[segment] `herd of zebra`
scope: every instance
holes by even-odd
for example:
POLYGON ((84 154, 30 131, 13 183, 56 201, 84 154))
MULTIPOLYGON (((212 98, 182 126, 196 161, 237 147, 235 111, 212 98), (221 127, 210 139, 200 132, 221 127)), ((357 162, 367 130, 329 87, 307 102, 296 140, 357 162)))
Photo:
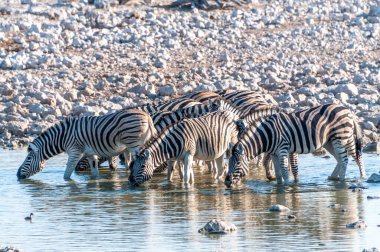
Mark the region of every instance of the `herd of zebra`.
POLYGON ((18 179, 25 179, 42 170, 47 159, 62 152, 68 153, 68 161, 64 175, 64 179, 70 179, 72 172, 76 169, 90 168, 93 176, 98 176, 98 165, 104 160, 108 160, 110 169, 116 169, 118 155, 124 157, 126 167, 130 169, 129 182, 134 185, 139 185, 148 180, 156 173, 167 170, 168 179, 172 181, 174 171, 178 170, 180 178, 186 183, 194 183, 193 162, 204 161, 216 180, 224 177, 226 186, 233 187, 249 172, 249 161, 259 160, 265 168, 267 179, 276 180, 278 184, 289 184, 289 167, 295 181, 298 181, 298 154, 311 153, 320 148, 324 148, 336 159, 337 164, 329 178, 344 181, 349 155, 358 163, 361 178, 366 177, 362 161, 362 137, 357 118, 350 110, 341 105, 333 104, 320 105, 309 109, 288 113, 281 110, 274 100, 252 91, 220 90, 215 92, 201 91, 185 95, 167 102, 156 102, 137 107, 129 108, 102 116, 92 116, 67 119, 49 128, 28 145, 28 156, 18 170, 17 175, 18 179))

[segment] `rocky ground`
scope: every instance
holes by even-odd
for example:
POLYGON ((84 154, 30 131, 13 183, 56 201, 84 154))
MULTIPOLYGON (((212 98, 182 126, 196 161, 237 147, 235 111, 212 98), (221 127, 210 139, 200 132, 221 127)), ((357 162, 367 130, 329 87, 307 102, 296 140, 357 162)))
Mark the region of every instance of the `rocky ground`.
POLYGON ((354 111, 360 118, 366 137, 366 142, 379 140, 380 126, 380 1, 374 1, 301 1, 253 1, 236 9, 207 11, 182 8, 167 9, 159 6, 163 1, 149 1, 139 4, 120 4, 113 0, 94 0, 95 4, 90 4, 85 0, 43 0, 7 0, 0 3, 0 145, 10 148, 16 148, 27 143, 44 130, 64 117, 71 115, 98 115, 157 99, 168 99, 172 96, 196 90, 212 90, 225 88, 240 89, 250 89, 265 94, 270 93, 284 108, 301 109, 319 104, 339 101, 354 111))

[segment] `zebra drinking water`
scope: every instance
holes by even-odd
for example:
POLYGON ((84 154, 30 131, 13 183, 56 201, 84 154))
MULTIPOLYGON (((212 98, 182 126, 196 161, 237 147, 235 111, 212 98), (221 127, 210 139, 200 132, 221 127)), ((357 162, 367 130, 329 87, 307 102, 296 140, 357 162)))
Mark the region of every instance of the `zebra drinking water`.
MULTIPOLYGON (((76 118, 69 118, 62 122, 56 125, 51 127, 30 143, 28 149, 28 154, 25 160, 18 170, 17 175, 19 179, 27 178, 42 170, 46 161, 51 157, 63 152, 67 152, 68 158, 64 178, 69 179, 75 167, 80 159, 84 156, 90 156, 113 157, 128 150, 132 152, 137 152, 138 148, 144 144, 148 139, 156 133, 151 117, 141 110, 132 109, 101 116, 95 116, 76 118)), ((92 166, 92 173, 96 176, 98 172, 97 167, 92 166)))
POLYGON ((219 111, 197 118, 184 120, 167 128, 159 135, 148 143, 142 150, 138 156, 131 164, 131 174, 129 178, 131 183, 138 185, 148 180, 153 176, 153 172, 155 168, 167 160, 179 160, 183 162, 184 166, 184 182, 186 183, 195 181, 192 169, 192 164, 193 158, 204 160, 216 160, 218 167, 223 167, 223 155, 229 146, 237 142, 237 138, 238 130, 235 121, 237 119, 235 115, 228 111, 219 111))
MULTIPOLYGON (((244 133, 237 144, 233 148, 232 155, 229 161, 229 170, 225 182, 226 186, 232 186, 248 173, 248 167, 247 158, 251 159, 263 152, 268 152, 273 158, 277 182, 281 184, 283 178, 286 185, 288 182, 288 155, 291 153, 310 153, 322 147, 332 154, 338 162, 330 178, 344 180, 348 161, 347 153, 353 157, 358 164, 361 178, 365 178, 365 171, 362 162, 362 155, 361 130, 353 113, 343 106, 332 104, 328 104, 315 107, 301 111, 288 114, 281 113, 271 116, 256 126, 250 126, 244 133)), ((298 172, 293 170, 293 175, 297 176, 298 172)))

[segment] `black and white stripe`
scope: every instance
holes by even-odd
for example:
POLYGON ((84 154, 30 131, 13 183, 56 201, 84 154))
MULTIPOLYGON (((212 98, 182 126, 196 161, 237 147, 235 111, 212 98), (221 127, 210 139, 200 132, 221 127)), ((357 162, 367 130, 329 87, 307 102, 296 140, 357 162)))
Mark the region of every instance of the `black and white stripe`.
MULTIPOLYGON (((44 162, 51 157, 63 152, 67 152, 68 156, 68 160, 64 177, 65 179, 69 179, 79 160, 85 156, 113 157, 128 150, 132 152, 137 152, 139 147, 143 145, 148 139, 156 133, 151 117, 141 110, 132 109, 101 116, 95 116, 76 118, 69 118, 45 131, 42 135, 38 137, 29 145, 28 152, 28 156, 18 170, 17 175, 20 179, 27 178, 40 171, 43 167, 44 162)), ((97 167, 92 167, 94 175, 97 175, 97 167)))
POLYGON ((218 167, 223 167, 223 155, 229 147, 231 143, 233 144, 237 142, 237 137, 238 131, 235 123, 236 117, 234 114, 228 111, 218 111, 198 118, 190 119, 186 119, 163 130, 160 135, 148 143, 131 165, 131 170, 130 181, 135 184, 140 184, 149 179, 153 176, 153 172, 156 167, 168 160, 179 160, 183 162, 184 166, 184 183, 193 182, 192 162, 194 158, 201 160, 216 160, 218 167))
MULTIPOLYGON (((348 161, 347 154, 352 156, 356 161, 359 167, 361 177, 365 177, 365 171, 362 163, 361 142, 361 130, 354 116, 348 109, 343 106, 332 104, 328 104, 301 111, 288 114, 281 113, 271 116, 256 126, 253 125, 247 128, 238 143, 234 146, 229 163, 229 171, 226 180, 226 185, 230 186, 239 181, 241 177, 248 173, 248 169, 247 158, 251 159, 261 153, 266 152, 273 156, 273 160, 275 167, 276 178, 278 183, 282 183, 282 178, 287 185, 288 181, 288 155, 291 153, 310 153, 322 147, 332 154, 338 162, 331 176, 332 178, 344 180, 348 161)), ((293 174, 297 179, 298 171, 293 171, 293 174)))

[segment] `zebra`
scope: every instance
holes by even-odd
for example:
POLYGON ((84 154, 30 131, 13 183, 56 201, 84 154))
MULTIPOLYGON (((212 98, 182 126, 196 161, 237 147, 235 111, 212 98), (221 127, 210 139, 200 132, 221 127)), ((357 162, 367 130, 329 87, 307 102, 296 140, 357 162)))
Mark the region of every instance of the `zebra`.
MULTIPOLYGON (((204 105, 199 102, 193 102, 190 104, 198 104, 193 106, 182 108, 184 109, 179 109, 173 112, 171 111, 163 111, 155 113, 151 116, 153 123, 157 133, 161 132, 165 128, 177 122, 186 118, 192 118, 199 117, 208 113, 217 111, 225 106, 223 101, 217 100, 208 105, 204 105)), ((75 170, 87 170, 92 166, 87 158, 82 158, 79 162, 75 170)), ((156 172, 161 172, 167 168, 167 164, 165 163, 158 168, 156 172)), ((170 164, 170 169, 175 164, 170 164)), ((101 160, 105 160, 105 158, 101 156, 101 160)))
MULTIPOLYGON (((231 157, 229 161, 229 170, 225 182, 226 186, 232 186, 240 181, 241 177, 248 173, 248 167, 247 158, 252 158, 263 152, 268 152, 273 158, 277 183, 281 184, 283 178, 285 184, 288 184, 288 155, 296 153, 310 153, 322 147, 323 147, 337 159, 337 165, 329 178, 344 181, 348 160, 347 153, 354 158, 359 168, 361 178, 365 178, 365 170, 362 161, 362 139, 361 130, 356 118, 352 112, 343 106, 334 104, 327 104, 300 111, 287 114, 282 112, 269 117, 258 125, 247 128, 237 144, 233 148, 231 157)), ((292 170, 293 174, 298 181, 298 170, 292 170)), ((296 169, 296 163, 292 168, 296 169)))
MULTIPOLYGON (((186 98, 184 99, 178 99, 166 102, 154 102, 150 103, 140 106, 129 107, 125 109, 138 109, 143 111, 152 116, 153 115, 161 111, 174 111, 196 105, 201 104, 197 101, 190 99, 186 98)), ((92 166, 89 164, 97 158, 83 157, 78 163, 75 169, 76 171, 87 170, 92 166)), ((122 164, 124 163, 128 167, 128 162, 131 158, 129 151, 127 149, 126 153, 119 155, 119 158, 122 164), (126 162, 125 155, 128 161, 126 162)), ((113 159, 108 160, 110 164, 110 169, 115 170, 117 166, 117 163, 115 163, 115 158, 111 158, 113 159)), ((106 159, 103 157, 98 157, 96 161, 100 163, 104 162, 106 159)))
POLYGON ((194 182, 194 177, 192 169, 192 164, 193 158, 204 160, 216 160, 218 167, 223 167, 223 156, 230 144, 237 144, 237 138, 238 130, 235 122, 237 118, 232 112, 226 111, 218 111, 198 118, 190 119, 186 119, 165 129, 155 138, 145 145, 137 157, 131 164, 131 173, 128 181, 135 185, 139 185, 145 181, 149 180, 153 175, 154 168, 158 166, 166 160, 180 160, 184 165, 184 183, 194 182))
MULTIPOLYGON (((18 179, 24 179, 29 177, 40 171, 44 168, 45 163, 49 158, 65 151, 68 155, 68 160, 64 176, 65 181, 70 179, 72 173, 79 160, 84 156, 91 156, 112 157, 124 152, 128 149, 133 153, 138 152, 138 148, 144 144, 150 137, 157 134, 150 116, 141 110, 131 109, 117 112, 102 116, 94 116, 75 118, 70 117, 54 126, 48 129, 30 143, 28 149, 28 154, 25 160, 18 170, 17 175, 18 179)), ((94 176, 98 175, 97 167, 92 166, 92 172, 94 176)))

